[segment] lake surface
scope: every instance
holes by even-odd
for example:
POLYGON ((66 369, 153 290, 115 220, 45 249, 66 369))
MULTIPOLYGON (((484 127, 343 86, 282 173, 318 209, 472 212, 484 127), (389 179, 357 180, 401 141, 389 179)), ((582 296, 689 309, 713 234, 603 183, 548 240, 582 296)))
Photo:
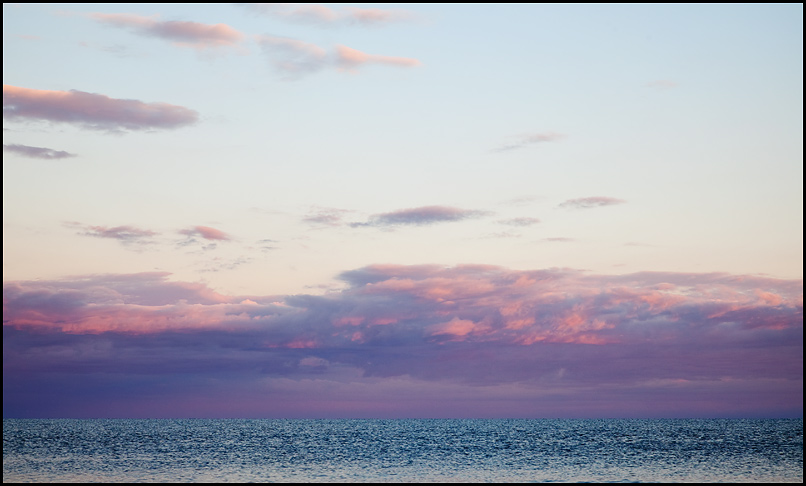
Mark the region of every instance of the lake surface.
POLYGON ((688 420, 522 420, 518 419, 484 420, 412 419, 390 420, 244 420, 170 419, 141 420, 3 419, 3 482, 792 482, 803 483, 803 419, 758 420, 720 419, 688 420))

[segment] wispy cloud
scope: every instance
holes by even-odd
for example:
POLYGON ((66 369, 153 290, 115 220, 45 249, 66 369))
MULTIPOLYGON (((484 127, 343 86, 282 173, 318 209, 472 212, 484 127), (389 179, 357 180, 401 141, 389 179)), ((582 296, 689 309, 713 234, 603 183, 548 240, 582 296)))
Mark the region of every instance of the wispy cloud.
MULTIPOLYGON (((237 399, 272 380, 297 386, 307 401, 313 393, 332 406, 332 390, 360 382, 373 395, 387 383, 438 384, 477 397, 491 386, 505 408, 512 405, 507 386, 517 385, 522 393, 547 393, 556 398, 554 413, 568 406, 589 403, 580 414, 623 414, 638 402, 672 396, 688 405, 677 412, 695 412, 705 397, 719 412, 733 411, 737 401, 761 407, 770 398, 758 399, 759 380, 767 380, 771 394, 787 408, 802 402, 802 280, 783 280, 744 275, 647 272, 622 275, 597 275, 567 269, 515 270, 486 265, 437 266, 372 265, 340 274, 347 288, 323 295, 265 296, 226 296, 201 285, 168 281, 168 274, 92 275, 72 279, 4 282, 4 381, 44 387, 53 371, 96 386, 94 401, 114 398, 96 377, 98 368, 116 375, 116 395, 128 386, 155 391, 194 377, 207 384, 206 393, 226 393, 232 399, 209 412, 230 417, 237 399), (620 397, 612 408, 597 404, 600 396, 620 397), (680 382, 703 385, 681 388, 680 382), (241 385, 222 389, 226 383, 241 385)), ((26 394, 16 393, 10 406, 22 407, 26 394)), ((266 414, 265 392, 259 399, 266 414)), ((171 409, 176 415, 189 411, 171 409)))
POLYGON ((400 10, 389 10, 373 8, 364 8, 348 7, 338 10, 333 9, 325 5, 307 4, 258 3, 249 3, 240 5, 260 14, 296 22, 323 25, 345 25, 378 26, 404 21, 412 20, 414 16, 411 12, 400 10))
POLYGON ((530 145, 558 141, 566 137, 564 134, 552 132, 545 132, 541 133, 530 133, 517 135, 513 137, 515 140, 512 142, 504 144, 493 150, 495 152, 504 152, 523 148, 530 145))
POLYGON ((354 72, 363 66, 377 64, 401 67, 415 67, 422 64, 419 60, 411 58, 387 56, 370 54, 338 44, 333 52, 329 52, 325 49, 317 45, 296 39, 265 35, 258 35, 255 39, 274 68, 285 75, 285 79, 298 79, 303 76, 328 68, 332 68, 345 71, 354 72))
POLYGON ((499 219, 498 223, 507 225, 512 226, 521 226, 519 227, 529 226, 540 223, 541 221, 540 219, 533 217, 518 217, 500 220, 499 219))
POLYGON ((302 219, 303 222, 316 226, 324 226, 331 227, 343 224, 343 219, 345 214, 350 212, 349 210, 334 208, 316 208, 302 219))
POLYGON ((148 17, 134 14, 117 14, 93 13, 89 16, 99 22, 117 27, 128 29, 140 35, 158 38, 169 41, 178 47, 188 47, 200 50, 237 47, 247 36, 225 24, 205 24, 187 21, 159 21, 157 15, 148 17))
POLYGON ((669 80, 656 80, 646 83, 646 87, 652 88, 660 90, 666 90, 675 88, 680 84, 676 82, 669 80))
POLYGON ((79 235, 110 239, 116 240, 125 245, 150 243, 152 238, 159 233, 129 225, 114 226, 116 227, 86 225, 75 222, 65 223, 66 226, 79 229, 79 235))
POLYGON ((428 225, 436 223, 452 222, 481 217, 489 214, 485 211, 464 209, 447 206, 424 206, 420 207, 400 210, 372 215, 367 222, 361 223, 352 223, 351 226, 375 226, 422 225, 428 225))
POLYGON ((4 144, 3 149, 4 151, 17 154, 25 157, 47 159, 59 159, 75 157, 77 155, 64 151, 56 150, 48 148, 30 146, 19 144, 4 144))
POLYGON ((256 36, 256 40, 261 47, 264 53, 269 59, 275 69, 285 74, 287 79, 296 79, 304 75, 316 72, 324 68, 330 61, 326 50, 314 44, 295 39, 273 36, 256 36))
POLYGON ((585 209, 606 206, 621 204, 625 203, 625 200, 611 197, 601 196, 591 196, 593 197, 588 197, 572 199, 567 200, 560 204, 559 207, 573 209, 585 209))
POLYGON ((561 243, 565 243, 577 241, 573 238, 565 237, 547 237, 540 240, 541 241, 546 242, 557 243, 557 242, 561 243))
POLYGON ((120 58, 138 57, 141 54, 135 54, 126 46, 118 44, 109 44, 103 45, 95 43, 85 42, 78 42, 81 47, 96 49, 113 55, 120 58))
POLYGON ((171 129, 194 124, 198 119, 198 112, 184 107, 158 102, 148 103, 136 100, 111 98, 104 95, 73 90, 65 91, 42 90, 3 85, 3 118, 9 120, 40 120, 58 123, 69 123, 83 128, 116 132, 127 130, 171 129))

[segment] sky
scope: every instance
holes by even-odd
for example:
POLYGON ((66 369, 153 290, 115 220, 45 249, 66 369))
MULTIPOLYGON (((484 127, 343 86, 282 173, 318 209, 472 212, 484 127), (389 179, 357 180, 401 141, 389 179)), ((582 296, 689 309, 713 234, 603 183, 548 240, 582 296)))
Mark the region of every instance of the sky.
POLYGON ((3 417, 420 418, 803 417, 803 4, 673 5, 575 4, 3 4, 3 417))

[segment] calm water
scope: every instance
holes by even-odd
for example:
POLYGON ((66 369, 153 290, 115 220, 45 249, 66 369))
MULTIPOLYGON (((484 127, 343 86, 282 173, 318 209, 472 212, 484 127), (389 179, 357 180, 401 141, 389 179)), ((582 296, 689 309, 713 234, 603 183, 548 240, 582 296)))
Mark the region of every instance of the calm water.
POLYGON ((457 482, 803 482, 803 420, 332 420, 3 420, 3 482, 457 482))

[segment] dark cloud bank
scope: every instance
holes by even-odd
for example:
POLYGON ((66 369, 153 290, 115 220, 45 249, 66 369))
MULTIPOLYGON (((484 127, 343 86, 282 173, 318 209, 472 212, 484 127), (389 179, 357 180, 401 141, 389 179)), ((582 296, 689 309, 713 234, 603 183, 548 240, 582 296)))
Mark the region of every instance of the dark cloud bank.
POLYGON ((375 265, 342 273, 347 289, 323 295, 233 296, 219 294, 204 285, 170 281, 167 274, 95 275, 63 280, 5 282, 4 287, 4 417, 170 416, 251 417, 577 417, 802 416, 802 281, 725 274, 645 273, 610 276, 560 269, 517 271, 494 266, 468 265, 455 267, 375 265))

